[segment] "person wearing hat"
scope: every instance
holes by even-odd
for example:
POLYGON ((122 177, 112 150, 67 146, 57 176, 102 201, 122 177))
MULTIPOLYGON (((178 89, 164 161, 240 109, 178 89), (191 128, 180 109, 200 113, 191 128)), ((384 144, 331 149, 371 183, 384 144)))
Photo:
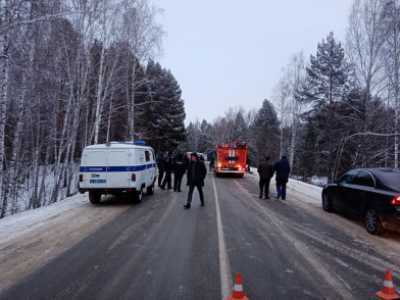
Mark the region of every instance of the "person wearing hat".
POLYGON ((204 199, 203 188, 204 184, 204 180, 207 174, 207 170, 204 162, 199 159, 197 153, 192 153, 190 156, 190 162, 188 166, 187 175, 187 184, 189 187, 187 202, 184 206, 185 209, 190 209, 193 196, 194 189, 197 188, 200 198, 201 206, 205 206, 204 199))

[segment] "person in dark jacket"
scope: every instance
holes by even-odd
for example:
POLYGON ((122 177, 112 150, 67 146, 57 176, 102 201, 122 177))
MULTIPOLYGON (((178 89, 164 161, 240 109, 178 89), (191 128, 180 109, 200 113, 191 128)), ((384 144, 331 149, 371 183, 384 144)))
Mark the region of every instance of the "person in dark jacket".
POLYGON ((250 174, 252 174, 251 167, 251 161, 248 155, 247 157, 246 164, 247 168, 247 172, 250 174))
POLYGON ((215 160, 214 155, 211 155, 209 162, 209 170, 212 171, 214 170, 215 160))
POLYGON ((276 174, 277 200, 278 199, 282 198, 282 200, 286 200, 286 186, 288 182, 290 171, 291 171, 290 166, 288 160, 286 156, 282 156, 281 160, 275 163, 274 167, 274 171, 276 174))
POLYGON ((168 153, 166 156, 164 163, 165 172, 165 176, 162 183, 161 188, 162 189, 164 190, 167 185, 168 190, 172 189, 172 176, 173 162, 171 153, 168 153))
POLYGON ((261 200, 264 194, 265 198, 265 199, 269 199, 269 193, 270 181, 272 177, 274 172, 272 164, 270 162, 270 157, 266 156, 263 161, 259 164, 258 168, 259 178, 259 186, 260 190, 259 197, 261 200))
POLYGON ((187 162, 183 154, 179 154, 175 157, 174 164, 174 191, 177 192, 181 192, 181 186, 182 178, 184 175, 186 171, 187 167, 187 162))
POLYGON ((200 198, 201 206, 205 206, 204 199, 203 188, 204 184, 204 180, 207 174, 207 170, 204 162, 200 160, 196 153, 192 153, 190 157, 190 162, 188 166, 187 173, 187 185, 189 186, 189 190, 187 202, 184 206, 185 209, 190 209, 193 195, 194 189, 197 188, 200 198))
POLYGON ((157 164, 159 173, 158 178, 158 186, 161 187, 164 178, 165 170, 165 163, 164 154, 162 154, 158 157, 157 162, 157 164))

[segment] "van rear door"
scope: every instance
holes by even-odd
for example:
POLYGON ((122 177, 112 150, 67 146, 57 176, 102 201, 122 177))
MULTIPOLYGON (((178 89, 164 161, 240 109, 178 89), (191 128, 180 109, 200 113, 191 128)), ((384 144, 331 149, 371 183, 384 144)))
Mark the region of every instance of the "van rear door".
POLYGON ((108 167, 107 188, 125 188, 130 187, 131 181, 131 172, 129 171, 131 166, 131 152, 127 149, 108 149, 108 167))
POLYGON ((82 185, 86 188, 94 189, 99 188, 107 188, 107 159, 108 155, 106 150, 85 150, 82 157, 81 170, 84 180, 82 185))

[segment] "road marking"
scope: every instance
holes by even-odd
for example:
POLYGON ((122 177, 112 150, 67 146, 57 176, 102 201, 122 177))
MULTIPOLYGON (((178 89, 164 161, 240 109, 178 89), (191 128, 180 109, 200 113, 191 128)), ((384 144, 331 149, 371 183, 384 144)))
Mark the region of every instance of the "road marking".
POLYGON ((213 188, 214 192, 214 196, 216 205, 217 221, 218 242, 219 256, 220 282, 221 282, 221 294, 223 300, 229 295, 230 290, 230 286, 232 281, 228 254, 227 254, 225 241, 222 224, 220 208, 218 195, 214 176, 212 178, 213 188))
MULTIPOLYGON (((348 285, 344 284, 339 276, 331 276, 333 275, 329 269, 328 271, 329 266, 324 266, 322 261, 315 255, 313 254, 304 242, 298 239, 291 233, 287 229, 283 221, 277 217, 257 200, 247 202, 254 207, 257 207, 260 212, 279 230, 281 236, 291 243, 294 248, 310 265, 319 276, 322 279, 329 285, 344 299, 353 299, 354 297, 351 289, 348 289, 348 285)), ((251 197, 250 192, 242 185, 236 180, 235 183, 241 192, 251 197)), ((328 297, 327 299, 332 299, 328 297)))

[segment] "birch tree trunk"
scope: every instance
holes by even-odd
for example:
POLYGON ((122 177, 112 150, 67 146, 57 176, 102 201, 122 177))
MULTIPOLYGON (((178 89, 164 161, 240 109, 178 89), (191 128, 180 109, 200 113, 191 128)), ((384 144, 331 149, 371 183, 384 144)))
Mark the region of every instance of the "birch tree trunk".
MULTIPOLYGON (((4 184, 5 156, 5 140, 6 112, 8 100, 8 92, 9 70, 9 32, 6 28, 0 36, 0 201, 2 201, 2 205, 0 214, 0 218, 4 218, 7 208, 7 202, 6 198, 3 199, 4 184)), ((10 3, 9 0, 0 0, 0 7, 3 11, 3 15, 0 15, 0 28, 10 25, 10 15, 9 7, 10 3)))

